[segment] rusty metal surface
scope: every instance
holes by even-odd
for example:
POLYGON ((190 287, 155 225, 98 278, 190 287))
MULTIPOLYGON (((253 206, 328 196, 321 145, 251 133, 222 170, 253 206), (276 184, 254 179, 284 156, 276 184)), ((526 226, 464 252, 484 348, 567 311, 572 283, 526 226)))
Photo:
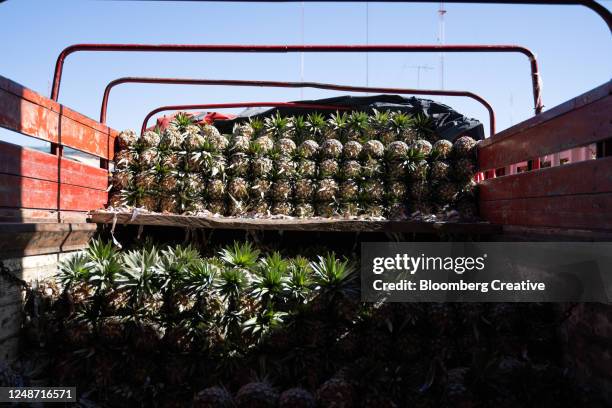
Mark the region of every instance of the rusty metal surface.
POLYGON ((53 80, 51 99, 58 100, 64 64, 67 56, 73 53, 86 51, 93 52, 208 52, 235 53, 279 53, 302 52, 319 52, 323 53, 338 52, 381 52, 385 53, 392 52, 438 52, 461 53, 469 52, 498 53, 514 52, 527 56, 530 62, 535 114, 539 114, 543 109, 540 75, 536 56, 532 51, 525 47, 514 45, 214 45, 180 44, 76 44, 64 49, 57 58, 53 80))
POLYGON ((276 87, 287 88, 312 88, 343 91, 368 93, 372 92, 398 94, 429 95, 441 95, 448 96, 467 97, 475 100, 482 104, 488 111, 490 123, 490 136, 495 135, 495 125, 496 121, 494 111, 490 103, 479 95, 468 91, 436 90, 397 88, 351 86, 332 84, 309 82, 291 82, 269 81, 239 80, 187 79, 189 78, 163 78, 141 77, 123 77, 110 82, 105 89, 101 109, 100 122, 105 123, 110 92, 112 88, 120 84, 127 83, 181 84, 188 85, 213 85, 236 86, 276 87))

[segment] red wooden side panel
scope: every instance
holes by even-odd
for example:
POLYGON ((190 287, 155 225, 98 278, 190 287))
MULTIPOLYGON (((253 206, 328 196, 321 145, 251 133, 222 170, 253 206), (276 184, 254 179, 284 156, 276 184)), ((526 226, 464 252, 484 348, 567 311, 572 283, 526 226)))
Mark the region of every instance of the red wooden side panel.
POLYGON ((107 195, 106 191, 65 184, 60 184, 50 181, 4 174, 0 174, 0 207, 25 208, 80 211, 85 211, 103 208, 107 201, 107 195), (58 186, 61 187, 58 195, 58 186))
POLYGON ((548 112, 510 128, 482 142, 479 147, 478 153, 480 170, 494 169, 547 155, 576 147, 582 146, 612 137, 612 86, 610 82, 601 87, 552 109, 548 112))
POLYGON ((572 195, 606 193, 612 192, 612 157, 608 157, 597 160, 591 160, 507 176, 485 180, 480 183, 480 192, 479 196, 481 201, 509 200, 520 198, 547 197, 556 197, 572 195))
POLYGON ((46 98, 18 84, 0 76, 0 126, 19 132, 23 134, 66 146, 107 159, 112 160, 114 142, 117 132, 87 117, 46 98))
POLYGON ((59 180, 63 183, 100 190, 106 190, 108 183, 108 171, 100 168, 91 166, 65 158, 58 159, 58 156, 40 152, 4 142, 0 142, 0 174, 14 175, 56 182, 59 180), (58 160, 60 164, 58 167, 58 160))
POLYGON ((526 198, 507 200, 485 201, 480 203, 481 216, 485 219, 496 224, 547 227, 557 227, 579 229, 602 230, 612 230, 612 192, 603 194, 585 194, 571 196, 526 198))

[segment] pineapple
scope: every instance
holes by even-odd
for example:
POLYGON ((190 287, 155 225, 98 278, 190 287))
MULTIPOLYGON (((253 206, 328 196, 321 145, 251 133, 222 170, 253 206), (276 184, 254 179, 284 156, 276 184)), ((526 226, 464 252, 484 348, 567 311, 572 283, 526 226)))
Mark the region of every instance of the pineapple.
POLYGON ((272 138, 268 135, 263 135, 258 137, 252 142, 259 147, 256 148, 263 154, 267 154, 271 152, 273 150, 274 146, 274 142, 272 138))
POLYGON ((426 181, 418 181, 411 184, 410 187, 409 194, 412 199, 415 206, 421 206, 425 205, 429 198, 430 190, 429 186, 426 181))
POLYGON ((298 152, 299 156, 305 159, 313 159, 317 157, 319 153, 320 148, 318 143, 314 140, 309 139, 302 142, 298 148, 298 152))
POLYGON ((331 159, 324 159, 319 165, 319 172, 318 174, 319 178, 332 178, 337 176, 339 169, 339 165, 337 160, 331 159))
POLYGON ((409 147, 405 142, 401 141, 395 141, 387 145, 386 150, 386 155, 388 160, 392 162, 395 161, 401 161, 405 160, 408 153, 409 147))
POLYGON ((221 200, 225 197, 226 189, 226 183, 221 179, 214 178, 208 180, 206 190, 209 200, 221 200))
POLYGON ((168 170, 174 170, 179 168, 180 160, 179 156, 173 152, 167 151, 161 152, 160 151, 161 155, 159 158, 159 164, 163 167, 168 170))
POLYGON ((245 216, 248 212, 246 201, 236 199, 230 196, 227 207, 227 215, 237 217, 241 217, 245 216))
POLYGON ((245 136, 251 140, 259 136, 263 133, 264 129, 264 122, 258 118, 252 118, 246 123, 236 124, 233 129, 233 136, 240 135, 245 136))
POLYGON ((315 192, 315 196, 318 201, 325 202, 330 202, 335 200, 338 192, 338 186, 335 180, 330 178, 326 178, 319 181, 316 188, 315 192))
POLYGON ((420 160, 416 161, 412 161, 408 163, 407 169, 407 173, 410 180, 415 181, 426 181, 430 166, 426 160, 420 160))
POLYGON ((435 153, 438 158, 444 160, 450 157, 452 151, 453 145, 450 141, 443 139, 436 141, 433 145, 433 153, 435 153))
POLYGON ((386 188, 388 201, 393 202, 402 202, 406 199, 407 193, 407 188, 405 183, 401 181, 392 181, 388 183, 386 188))
POLYGON ((356 180, 360 179, 362 171, 362 167, 360 163, 355 160, 348 160, 343 162, 340 170, 340 178, 344 180, 356 180))
POLYGON ((272 154, 271 158, 273 162, 273 177, 278 179, 289 180, 294 178, 296 173, 296 167, 295 163, 291 158, 282 156, 278 154, 272 154))
POLYGON ((376 139, 381 141, 387 145, 391 143, 396 140, 397 134, 391 126, 391 122, 392 116, 388 111, 379 111, 375 109, 373 111, 373 115, 369 117, 370 124, 376 139))
POLYGON ((344 159, 349 160, 355 160, 359 158, 363 147, 358 141, 354 140, 349 140, 351 141, 346 142, 343 148, 343 155, 344 159))
POLYGON ((157 181, 155 175, 152 171, 145 171, 136 175, 134 180, 136 188, 140 189, 143 193, 154 189, 157 185, 157 181))
POLYGON ((183 137, 181 132, 178 127, 172 122, 164 131, 161 137, 159 145, 160 149, 164 151, 179 151, 182 145, 183 137))
POLYGON ((432 151, 432 145, 429 141, 422 139, 417 139, 409 146, 413 149, 419 152, 424 156, 427 157, 432 151))
POLYGON ((267 201, 263 199, 255 199, 250 202, 249 211, 250 209, 250 214, 256 216, 269 216, 271 212, 270 207, 267 201))
POLYGON ((201 129, 201 134, 204 138, 208 140, 213 139, 221 135, 218 129, 213 125, 207 123, 203 123, 201 126, 200 131, 201 129))
POLYGON ((384 174, 385 170, 384 163, 374 158, 368 158, 360 165, 361 169, 361 173, 364 178, 376 178, 380 177, 384 174))
POLYGON ((275 149, 283 156, 288 157, 293 155, 296 150, 296 146, 295 142, 291 139, 286 137, 284 137, 277 140, 275 149))
POLYGON ((223 200, 209 200, 207 204, 207 210, 214 214, 223 215, 225 215, 227 211, 227 207, 225 201, 223 200))
POLYGON ((294 197, 296 201, 301 202, 309 202, 313 200, 314 196, 315 186, 312 180, 307 178, 301 178, 296 180, 294 186, 294 197))
POLYGON ((448 177, 450 172, 450 168, 449 164, 444 161, 440 160, 435 160, 437 161, 432 162, 430 166, 430 178, 434 181, 439 181, 446 180, 448 177))
POLYGON ((111 178, 111 182, 115 190, 122 190, 127 189, 130 184, 131 184, 133 179, 133 175, 132 171, 127 168, 121 168, 115 170, 112 174, 111 178))
POLYGON ((205 143, 206 139, 202 134, 201 128, 197 125, 193 124, 187 127, 183 138, 182 145, 182 149, 188 152, 198 150, 205 143))
POLYGON ((375 179, 367 179, 360 185, 361 194, 364 198, 371 202, 375 202, 380 203, 384 199, 385 193, 385 187, 383 183, 379 180, 375 179))
POLYGON ((356 217, 361 212, 361 208, 358 202, 354 201, 351 201, 347 202, 342 202, 339 207, 338 211, 340 215, 347 218, 352 217, 356 217))
POLYGON ((277 407, 279 396, 275 389, 271 387, 271 385, 264 381, 260 382, 255 382, 249 383, 241 387, 238 391, 235 398, 235 403, 237 408, 272 408, 277 407))
POLYGON ((234 153, 247 153, 249 150, 251 141, 250 137, 240 134, 234 134, 230 140, 229 148, 229 152, 234 153))
POLYGON ((250 161, 248 155, 244 153, 233 153, 229 159, 229 164, 226 170, 231 177, 246 177, 249 175, 250 167, 250 161))
POLYGON ((179 213, 179 206, 177 201, 175 197, 170 195, 163 195, 160 199, 160 203, 159 207, 161 212, 164 213, 170 213, 172 214, 179 213))
POLYGON ((228 182, 227 189, 227 193, 229 197, 239 201, 243 201, 248 199, 249 195, 249 185, 247 181, 243 178, 239 177, 235 177, 228 182))
POLYGON ((234 407, 234 402, 232 396, 224 387, 214 386, 199 391, 195 396, 193 402, 193 408, 230 408, 234 407))
POLYGON ((343 112, 336 112, 336 113, 331 115, 331 116, 327 121, 327 126, 325 132, 324 139, 331 139, 346 140, 348 129, 348 115, 343 112))
POLYGON ((314 178, 317 174, 317 165, 315 161, 308 159, 301 158, 295 163, 296 169, 296 176, 298 179, 305 178, 314 178))
POLYGON ((354 180, 348 180, 341 183, 339 187, 339 197, 342 202, 353 202, 357 200, 359 195, 359 186, 354 180))
POLYGON ((354 393, 353 386, 347 381, 341 378, 332 378, 321 385, 317 391, 317 399, 319 406, 329 408, 353 407, 354 393))
POLYGON ((475 157, 477 142, 469 136, 462 136, 456 140, 453 144, 452 153, 454 157, 458 159, 465 158, 473 158, 475 157))
POLYGON ((362 153, 362 157, 365 159, 369 158, 378 159, 383 159, 385 152, 385 147, 381 141, 375 140, 370 140, 363 143, 362 153))
POLYGON ((466 158, 461 158, 453 163, 452 169, 452 173, 455 179, 459 181, 464 183, 468 182, 474 178, 476 171, 476 166, 473 160, 466 158))
POLYGON ((370 137, 371 130, 369 121, 369 117, 367 113, 358 111, 355 111, 350 114, 347 119, 347 125, 346 140, 368 140, 370 137))
POLYGON ((408 211, 407 206, 404 202, 400 201, 389 201, 385 217, 392 220, 403 220, 407 218, 408 211))
POLYGON ((251 165, 251 173, 253 177, 258 178, 265 178, 269 177, 272 172, 273 168, 273 162, 270 158, 263 154, 261 149, 258 144, 252 143, 250 147, 251 165))
POLYGON ((254 201, 259 201, 267 199, 270 195, 271 188, 272 186, 272 182, 264 178, 256 178, 252 180, 251 184, 250 199, 254 201))
MULTIPOLYGON (((229 145, 229 140, 227 136, 221 134, 217 131, 216 133, 214 132, 209 136, 206 139, 212 150, 218 153, 223 153, 228 149, 229 145)), ((215 130, 217 129, 213 127, 215 130)))
POLYGON ((435 189, 434 193, 439 200, 440 205, 452 204, 456 199, 458 195, 458 191, 454 183, 447 182, 441 182, 435 189))
POLYGON ((276 179, 272 184, 271 189, 271 193, 272 199, 276 202, 288 201, 291 197, 292 191, 292 186, 290 181, 283 179, 276 179))
POLYGON ((313 206, 310 203, 306 202, 299 202, 295 205, 294 214, 294 215, 300 218, 306 218, 313 217, 315 213, 313 206))
POLYGON ((280 202, 274 202, 271 210, 271 213, 275 215, 284 215, 288 216, 292 214, 293 212, 293 207, 290 201, 282 201, 280 202))
POLYGON ((121 150, 115 154, 114 160, 116 169, 129 169, 127 168, 135 169, 139 168, 139 161, 138 154, 135 149, 124 149, 126 150, 121 150))
POLYGON ((320 217, 329 218, 333 217, 337 214, 336 207, 334 202, 316 202, 314 210, 316 215, 320 217))
POLYGON ((157 194, 153 192, 149 192, 143 194, 139 202, 139 205, 149 211, 153 212, 158 211, 159 205, 159 198, 157 194))
POLYGON ((333 159, 338 159, 342 153, 343 149, 342 143, 336 139, 326 139, 322 144, 320 148, 320 153, 322 158, 333 159))
POLYGON ((161 136, 158 128, 154 131, 145 131, 138 141, 139 148, 143 150, 157 148, 160 143, 161 136))
POLYGON ((362 214, 368 217, 377 218, 383 218, 385 214, 385 208, 382 204, 375 202, 367 202, 363 205, 362 210, 362 214))
POLYGON ((285 391, 280 395, 279 402, 279 408, 316 408, 316 400, 312 394, 306 390, 301 388, 292 388, 285 391))
POLYGON ((118 150, 122 151, 123 150, 134 149, 138 141, 138 137, 133 130, 125 130, 120 133, 117 137, 115 142, 117 146, 118 150))
POLYGON ((415 140, 417 136, 416 131, 412 128, 413 124, 413 120, 412 117, 402 112, 396 112, 392 114, 391 113, 390 118, 389 127, 395 139, 395 140, 402 141, 408 144, 415 140))

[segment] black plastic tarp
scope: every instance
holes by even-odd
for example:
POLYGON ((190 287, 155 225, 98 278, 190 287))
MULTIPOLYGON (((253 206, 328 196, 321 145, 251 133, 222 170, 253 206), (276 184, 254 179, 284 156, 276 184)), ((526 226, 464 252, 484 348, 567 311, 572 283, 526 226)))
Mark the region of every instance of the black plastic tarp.
MULTIPOLYGON (((371 112, 375 109, 381 111, 388 110, 405 112, 413 115, 422 114, 432 118, 436 133, 442 138, 452 141, 463 135, 467 135, 477 140, 484 140, 484 131, 482 123, 477 120, 462 115, 446 105, 431 100, 413 97, 405 97, 398 95, 385 95, 361 96, 342 96, 331 98, 294 102, 309 104, 343 106, 356 110, 371 112)), ((229 133, 236 122, 244 121, 247 117, 264 117, 272 115, 278 111, 282 116, 295 115, 304 115, 317 111, 328 116, 334 111, 303 108, 281 107, 269 109, 248 109, 236 118, 232 120, 215 121, 215 125, 224 133, 229 133)))

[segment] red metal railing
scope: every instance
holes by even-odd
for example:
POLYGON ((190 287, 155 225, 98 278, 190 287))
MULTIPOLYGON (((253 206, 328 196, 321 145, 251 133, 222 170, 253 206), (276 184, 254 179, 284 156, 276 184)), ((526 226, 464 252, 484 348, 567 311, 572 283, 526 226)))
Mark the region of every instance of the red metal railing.
POLYGON ((240 102, 236 103, 199 104, 175 105, 163 106, 153 110, 146 115, 141 128, 141 134, 145 132, 147 124, 151 117, 160 112, 167 111, 182 111, 200 109, 221 109, 247 107, 288 107, 327 110, 349 110, 350 108, 345 106, 314 104, 294 102, 240 102))
POLYGON ((475 100, 482 104, 488 111, 490 123, 490 137, 495 133, 495 125, 496 121, 494 111, 490 103, 480 96, 474 93, 466 91, 438 90, 407 89, 403 88, 389 88, 369 87, 351 86, 332 84, 308 82, 252 81, 254 80, 224 80, 202 79, 162 78, 139 77, 124 77, 110 82, 105 89, 101 109, 100 122, 105 124, 108 103, 110 92, 114 86, 124 83, 144 83, 167 84, 206 85, 243 86, 273 87, 290 88, 305 88, 303 87, 354 92, 371 92, 401 94, 428 95, 467 97, 475 100))
POLYGON ((338 52, 445 52, 453 53, 476 52, 497 53, 514 52, 526 55, 530 60, 534 105, 536 115, 543 110, 539 70, 535 54, 527 48, 515 45, 191 45, 177 44, 157 45, 135 44, 77 44, 68 47, 62 51, 58 57, 56 64, 51 95, 51 99, 58 100, 64 64, 67 56, 73 53, 83 51, 106 52, 114 51, 123 52, 211 52, 268 53, 311 52, 321 52, 325 53, 338 52))

